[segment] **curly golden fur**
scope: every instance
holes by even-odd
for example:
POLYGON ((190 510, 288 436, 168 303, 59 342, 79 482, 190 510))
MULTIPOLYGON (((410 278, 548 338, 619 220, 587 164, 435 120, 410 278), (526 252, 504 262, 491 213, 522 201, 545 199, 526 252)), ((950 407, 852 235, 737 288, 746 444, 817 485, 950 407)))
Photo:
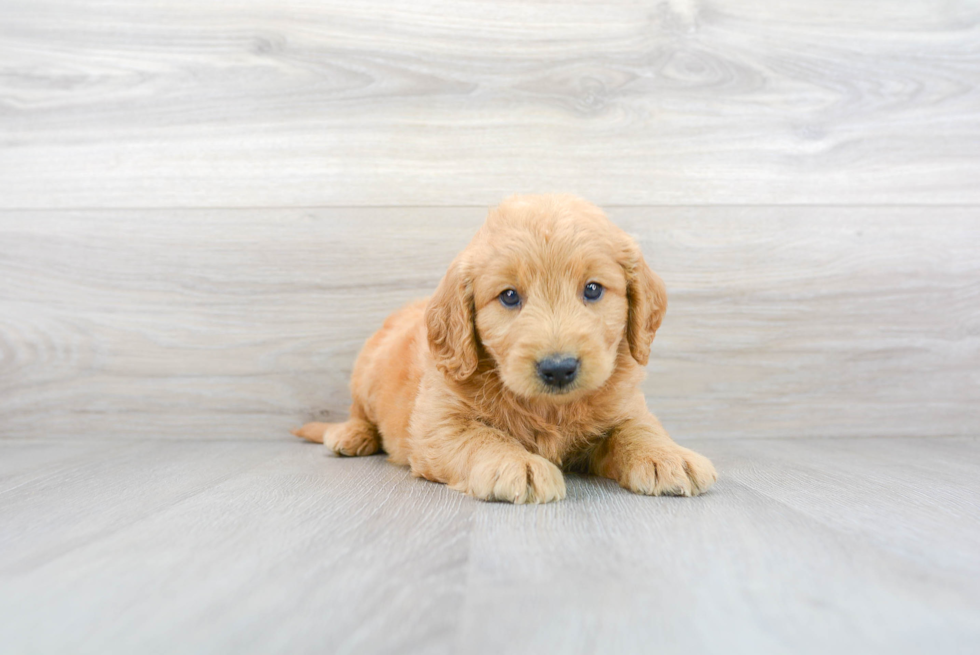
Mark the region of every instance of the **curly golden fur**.
POLYGON ((647 408, 640 387, 652 342, 668 305, 663 281, 648 267, 636 242, 610 222, 598 207, 571 195, 513 196, 494 208, 470 244, 455 258, 432 298, 414 303, 391 315, 361 351, 353 371, 350 420, 339 424, 309 423, 293 433, 326 445, 340 455, 369 455, 383 448, 393 463, 410 466, 413 473, 482 499, 520 503, 553 501, 566 496, 561 469, 585 471, 611 478, 634 493, 696 495, 710 488, 717 476, 709 459, 675 444, 647 408), (574 378, 558 386, 542 377, 540 363, 556 356, 577 361, 574 378), (603 290, 596 300, 583 295, 588 284, 603 290), (509 289, 520 302, 510 307, 500 297, 509 289))

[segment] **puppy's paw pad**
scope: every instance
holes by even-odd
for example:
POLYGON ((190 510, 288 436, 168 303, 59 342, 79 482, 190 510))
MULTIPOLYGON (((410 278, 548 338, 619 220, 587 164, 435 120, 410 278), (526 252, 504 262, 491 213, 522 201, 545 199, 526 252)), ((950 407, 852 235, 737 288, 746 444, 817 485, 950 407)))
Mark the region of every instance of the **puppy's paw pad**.
POLYGON ((337 455, 346 456, 366 456, 376 453, 380 447, 378 436, 372 426, 362 421, 349 421, 331 427, 323 435, 323 443, 337 455))
POLYGON ((565 497, 566 491, 563 475, 556 465, 540 456, 528 453, 526 457, 508 456, 479 463, 470 473, 465 490, 469 494, 484 500, 496 500, 518 504, 551 502, 565 497))
POLYGON ((684 449, 684 453, 685 470, 694 487, 695 496, 709 489, 717 480, 717 473, 715 468, 709 459, 699 454, 689 450, 684 449))
POLYGON ((620 480, 621 486, 635 493, 647 495, 661 495, 692 496, 702 493, 712 486, 718 477, 714 468, 708 459, 692 451, 679 447, 635 455, 629 462, 620 480))

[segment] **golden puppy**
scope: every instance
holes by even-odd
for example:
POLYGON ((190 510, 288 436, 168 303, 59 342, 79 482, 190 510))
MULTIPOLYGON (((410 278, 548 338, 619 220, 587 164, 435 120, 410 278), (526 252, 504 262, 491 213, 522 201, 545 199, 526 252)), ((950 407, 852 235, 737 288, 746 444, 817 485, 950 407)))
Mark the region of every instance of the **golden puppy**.
POLYGON ((418 301, 393 314, 367 342, 355 363, 351 384, 353 401, 348 422, 336 424, 309 423, 293 434, 324 444, 340 455, 369 455, 383 448, 393 463, 410 466, 413 473, 482 499, 520 503, 553 501, 566 496, 561 469, 587 471, 612 479, 633 492, 651 495, 696 495, 708 489, 717 478, 709 459, 675 444, 649 410, 639 387, 652 342, 668 304, 662 280, 649 269, 636 242, 611 223, 595 205, 571 196, 513 196, 491 211, 471 243, 454 259, 431 300, 418 301))

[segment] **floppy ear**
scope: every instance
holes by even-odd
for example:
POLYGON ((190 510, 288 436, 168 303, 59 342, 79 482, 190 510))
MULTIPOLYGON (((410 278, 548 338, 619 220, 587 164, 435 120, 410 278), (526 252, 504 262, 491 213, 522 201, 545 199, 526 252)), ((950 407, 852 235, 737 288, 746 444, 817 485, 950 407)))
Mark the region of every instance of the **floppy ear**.
POLYGON ((478 360, 472 291, 471 282, 462 274, 460 262, 454 260, 426 308, 425 317, 429 347, 438 367, 446 376, 460 382, 471 376, 477 368, 478 360))
POLYGON ((638 247, 633 245, 630 261, 625 267, 627 282, 628 313, 627 326, 627 337, 631 355, 641 365, 647 365, 652 342, 665 314, 667 306, 666 288, 661 278, 648 267, 638 247))

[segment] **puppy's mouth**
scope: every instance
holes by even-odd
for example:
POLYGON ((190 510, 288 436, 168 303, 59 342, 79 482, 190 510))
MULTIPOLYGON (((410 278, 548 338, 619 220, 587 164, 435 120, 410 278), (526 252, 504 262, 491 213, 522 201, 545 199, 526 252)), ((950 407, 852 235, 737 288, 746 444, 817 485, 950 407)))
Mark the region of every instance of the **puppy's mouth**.
POLYGON ((582 395, 582 388, 571 384, 568 389, 562 390, 549 390, 542 393, 538 396, 538 399, 558 405, 568 404, 577 401, 582 395))
POLYGON ((567 395, 579 390, 581 388, 579 384, 575 382, 571 382, 569 383, 555 385, 539 384, 538 387, 540 395, 558 397, 567 395))

